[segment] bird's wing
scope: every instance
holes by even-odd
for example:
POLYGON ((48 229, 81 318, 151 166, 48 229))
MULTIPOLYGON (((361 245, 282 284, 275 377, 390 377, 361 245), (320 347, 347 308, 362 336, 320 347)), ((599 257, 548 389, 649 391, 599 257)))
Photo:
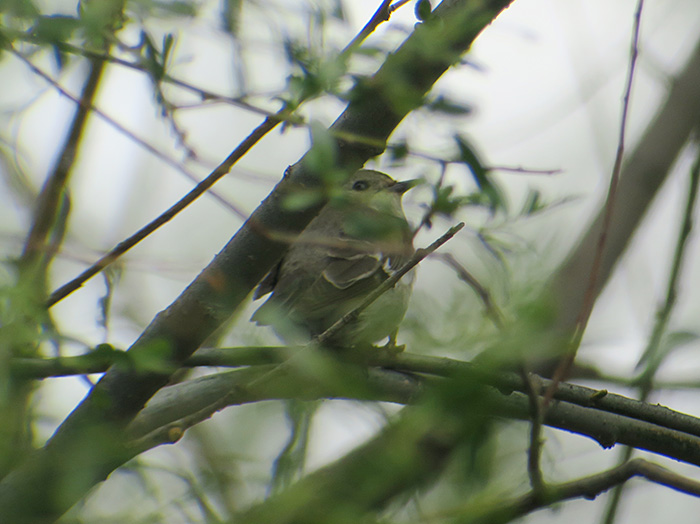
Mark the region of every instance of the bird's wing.
POLYGON ((365 279, 371 278, 378 269, 382 267, 382 257, 380 253, 352 253, 344 254, 331 252, 327 259, 327 263, 322 273, 323 278, 338 289, 344 290, 357 283, 365 279))

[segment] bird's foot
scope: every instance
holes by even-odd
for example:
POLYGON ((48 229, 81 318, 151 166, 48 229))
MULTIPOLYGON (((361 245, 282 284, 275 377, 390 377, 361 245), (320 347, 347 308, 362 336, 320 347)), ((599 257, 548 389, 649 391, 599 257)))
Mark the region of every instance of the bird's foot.
POLYGON ((387 343, 383 346, 378 349, 385 351, 391 355, 396 355, 405 351, 406 347, 405 344, 397 345, 396 343, 397 331, 389 335, 389 339, 387 343))

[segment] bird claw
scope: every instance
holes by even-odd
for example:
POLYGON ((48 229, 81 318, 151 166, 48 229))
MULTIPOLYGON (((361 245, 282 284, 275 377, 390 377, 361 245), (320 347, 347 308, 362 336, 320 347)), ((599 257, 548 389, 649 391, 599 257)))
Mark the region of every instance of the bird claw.
POLYGON ((383 346, 380 349, 387 352, 391 355, 396 355, 405 351, 407 345, 403 344, 397 345, 396 340, 398 330, 389 336, 388 342, 383 346))

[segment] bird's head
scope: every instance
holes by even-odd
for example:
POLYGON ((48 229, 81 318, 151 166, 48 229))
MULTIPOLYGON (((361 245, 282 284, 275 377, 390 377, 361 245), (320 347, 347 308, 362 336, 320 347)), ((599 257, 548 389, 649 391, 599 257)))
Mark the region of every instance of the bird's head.
POLYGON ((411 180, 398 182, 382 172, 362 169, 356 172, 346 181, 342 188, 343 196, 350 205, 366 206, 384 214, 395 216, 403 216, 401 201, 403 194, 417 184, 419 180, 411 180))

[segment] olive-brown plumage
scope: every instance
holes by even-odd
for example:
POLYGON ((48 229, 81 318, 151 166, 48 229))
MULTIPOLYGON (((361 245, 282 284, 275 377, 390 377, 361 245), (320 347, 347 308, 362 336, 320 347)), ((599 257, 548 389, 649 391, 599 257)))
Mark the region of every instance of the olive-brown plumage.
MULTIPOLYGON (((413 186, 413 182, 397 182, 384 173, 370 170, 359 170, 342 186, 339 198, 332 199, 310 223, 293 244, 283 258, 261 283, 254 294, 256 299, 271 293, 267 300, 251 317, 259 324, 270 325, 288 343, 302 343, 322 333, 343 315, 353 309, 374 289, 413 254, 412 235, 401 205, 402 194, 413 186)), ((412 288, 412 275, 409 274, 361 313, 358 319, 345 327, 332 339, 331 344, 347 347, 376 342, 395 332, 405 313, 412 288)))

